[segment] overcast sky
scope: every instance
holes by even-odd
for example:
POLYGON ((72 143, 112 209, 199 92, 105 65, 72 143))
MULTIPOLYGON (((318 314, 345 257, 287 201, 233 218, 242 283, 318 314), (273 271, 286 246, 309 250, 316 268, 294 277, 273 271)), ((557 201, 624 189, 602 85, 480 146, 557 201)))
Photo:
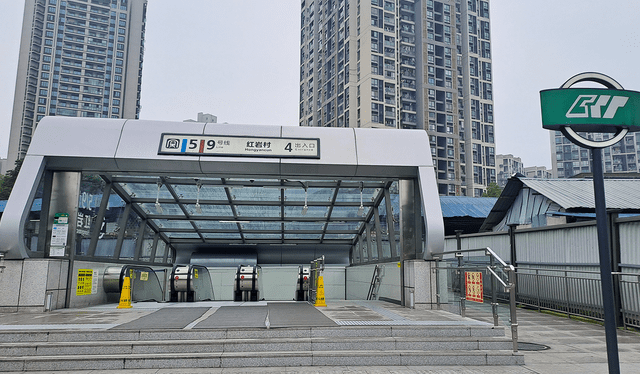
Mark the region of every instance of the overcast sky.
MULTIPOLYGON (((141 118, 163 120, 195 119, 199 111, 217 115, 219 122, 257 124, 298 125, 300 0, 149 0, 143 73, 141 118)), ((497 153, 519 156, 526 166, 551 166, 549 132, 540 126, 539 90, 558 87, 566 80, 579 72, 598 71, 613 77, 627 89, 640 91, 640 33, 637 24, 640 14, 640 0, 535 0, 491 0, 491 25, 497 153)), ((24 0, 2 0, 0 15, 0 93, 0 157, 6 157, 13 100, 24 0)))

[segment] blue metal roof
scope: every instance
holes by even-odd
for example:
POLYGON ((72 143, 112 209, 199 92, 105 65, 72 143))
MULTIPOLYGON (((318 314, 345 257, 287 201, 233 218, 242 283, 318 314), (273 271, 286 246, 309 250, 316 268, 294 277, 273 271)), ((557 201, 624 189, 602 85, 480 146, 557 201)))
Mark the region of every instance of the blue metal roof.
POLYGON ((494 197, 479 197, 479 198, 460 196, 440 196, 440 202, 442 213, 444 218, 461 217, 486 218, 498 199, 494 197))

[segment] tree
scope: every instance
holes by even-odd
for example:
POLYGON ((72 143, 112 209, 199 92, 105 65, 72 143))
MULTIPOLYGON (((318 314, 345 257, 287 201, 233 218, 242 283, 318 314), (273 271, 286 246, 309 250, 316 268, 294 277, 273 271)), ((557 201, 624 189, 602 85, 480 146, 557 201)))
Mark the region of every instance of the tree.
POLYGON ((6 175, 1 178, 0 185, 0 200, 8 200, 21 167, 22 163, 22 159, 15 160, 15 166, 13 170, 8 170, 6 175))
POLYGON ((499 197, 502 191, 502 188, 498 186, 496 182, 491 182, 488 186, 486 190, 487 191, 483 193, 482 197, 499 197))

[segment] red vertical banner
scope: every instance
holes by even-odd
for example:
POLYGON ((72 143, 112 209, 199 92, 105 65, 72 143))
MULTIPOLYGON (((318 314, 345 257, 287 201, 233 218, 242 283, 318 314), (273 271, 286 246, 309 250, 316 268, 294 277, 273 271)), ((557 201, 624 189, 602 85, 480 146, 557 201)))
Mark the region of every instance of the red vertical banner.
POLYGON ((466 298, 466 300, 478 302, 483 303, 483 291, 482 272, 465 272, 466 298))

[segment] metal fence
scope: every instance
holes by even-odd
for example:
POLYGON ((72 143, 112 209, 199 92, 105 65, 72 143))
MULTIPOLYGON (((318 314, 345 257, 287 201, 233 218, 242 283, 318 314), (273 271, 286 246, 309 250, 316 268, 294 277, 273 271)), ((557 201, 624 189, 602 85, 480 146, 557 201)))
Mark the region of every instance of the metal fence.
MULTIPOLYGON (((567 314, 569 316, 579 316, 600 321, 604 321, 604 313, 600 275, 597 271, 558 269, 542 267, 516 267, 515 272, 515 303, 521 306, 541 310, 548 310, 567 314)), ((470 257, 463 259, 460 255, 456 258, 443 259, 437 270, 446 273, 446 287, 439 287, 439 295, 443 303, 460 303, 456 306, 462 315, 465 308, 465 293, 463 277, 461 275, 465 271, 484 271, 483 287, 485 300, 493 300, 494 290, 498 301, 505 302, 512 301, 506 289, 492 280, 497 279, 488 270, 491 266, 490 258, 482 256, 470 257)), ((618 326, 640 328, 640 274, 617 272, 612 275, 620 295, 616 295, 618 314, 618 326)), ((470 250, 463 250, 460 254, 467 253, 470 250)), ((506 281, 504 274, 501 278, 506 281)))
MULTIPOLYGON (((602 321, 604 317, 604 310, 602 304, 602 290, 599 272, 592 271, 562 270, 540 268, 520 267, 517 270, 517 303, 526 306, 535 308, 555 311, 602 321)), ((640 328, 640 274, 622 273, 613 273, 614 283, 619 285, 618 304, 620 324, 626 328, 631 327, 640 328)))
MULTIPOLYGON (((520 305, 537 309, 544 309, 604 321, 597 241, 596 222, 575 223, 535 228, 511 228, 509 232, 495 232, 461 235, 445 238, 445 251, 465 250, 469 248, 490 247, 508 263, 515 266, 517 277, 517 301, 520 305)), ((617 323, 620 327, 640 328, 640 252, 637 247, 640 240, 640 217, 618 218, 612 215, 610 222, 612 226, 611 233, 613 267, 612 271, 617 323)), ((485 291, 490 290, 491 285, 486 285, 485 291)), ((498 294, 500 298, 506 299, 506 295, 498 294)))

